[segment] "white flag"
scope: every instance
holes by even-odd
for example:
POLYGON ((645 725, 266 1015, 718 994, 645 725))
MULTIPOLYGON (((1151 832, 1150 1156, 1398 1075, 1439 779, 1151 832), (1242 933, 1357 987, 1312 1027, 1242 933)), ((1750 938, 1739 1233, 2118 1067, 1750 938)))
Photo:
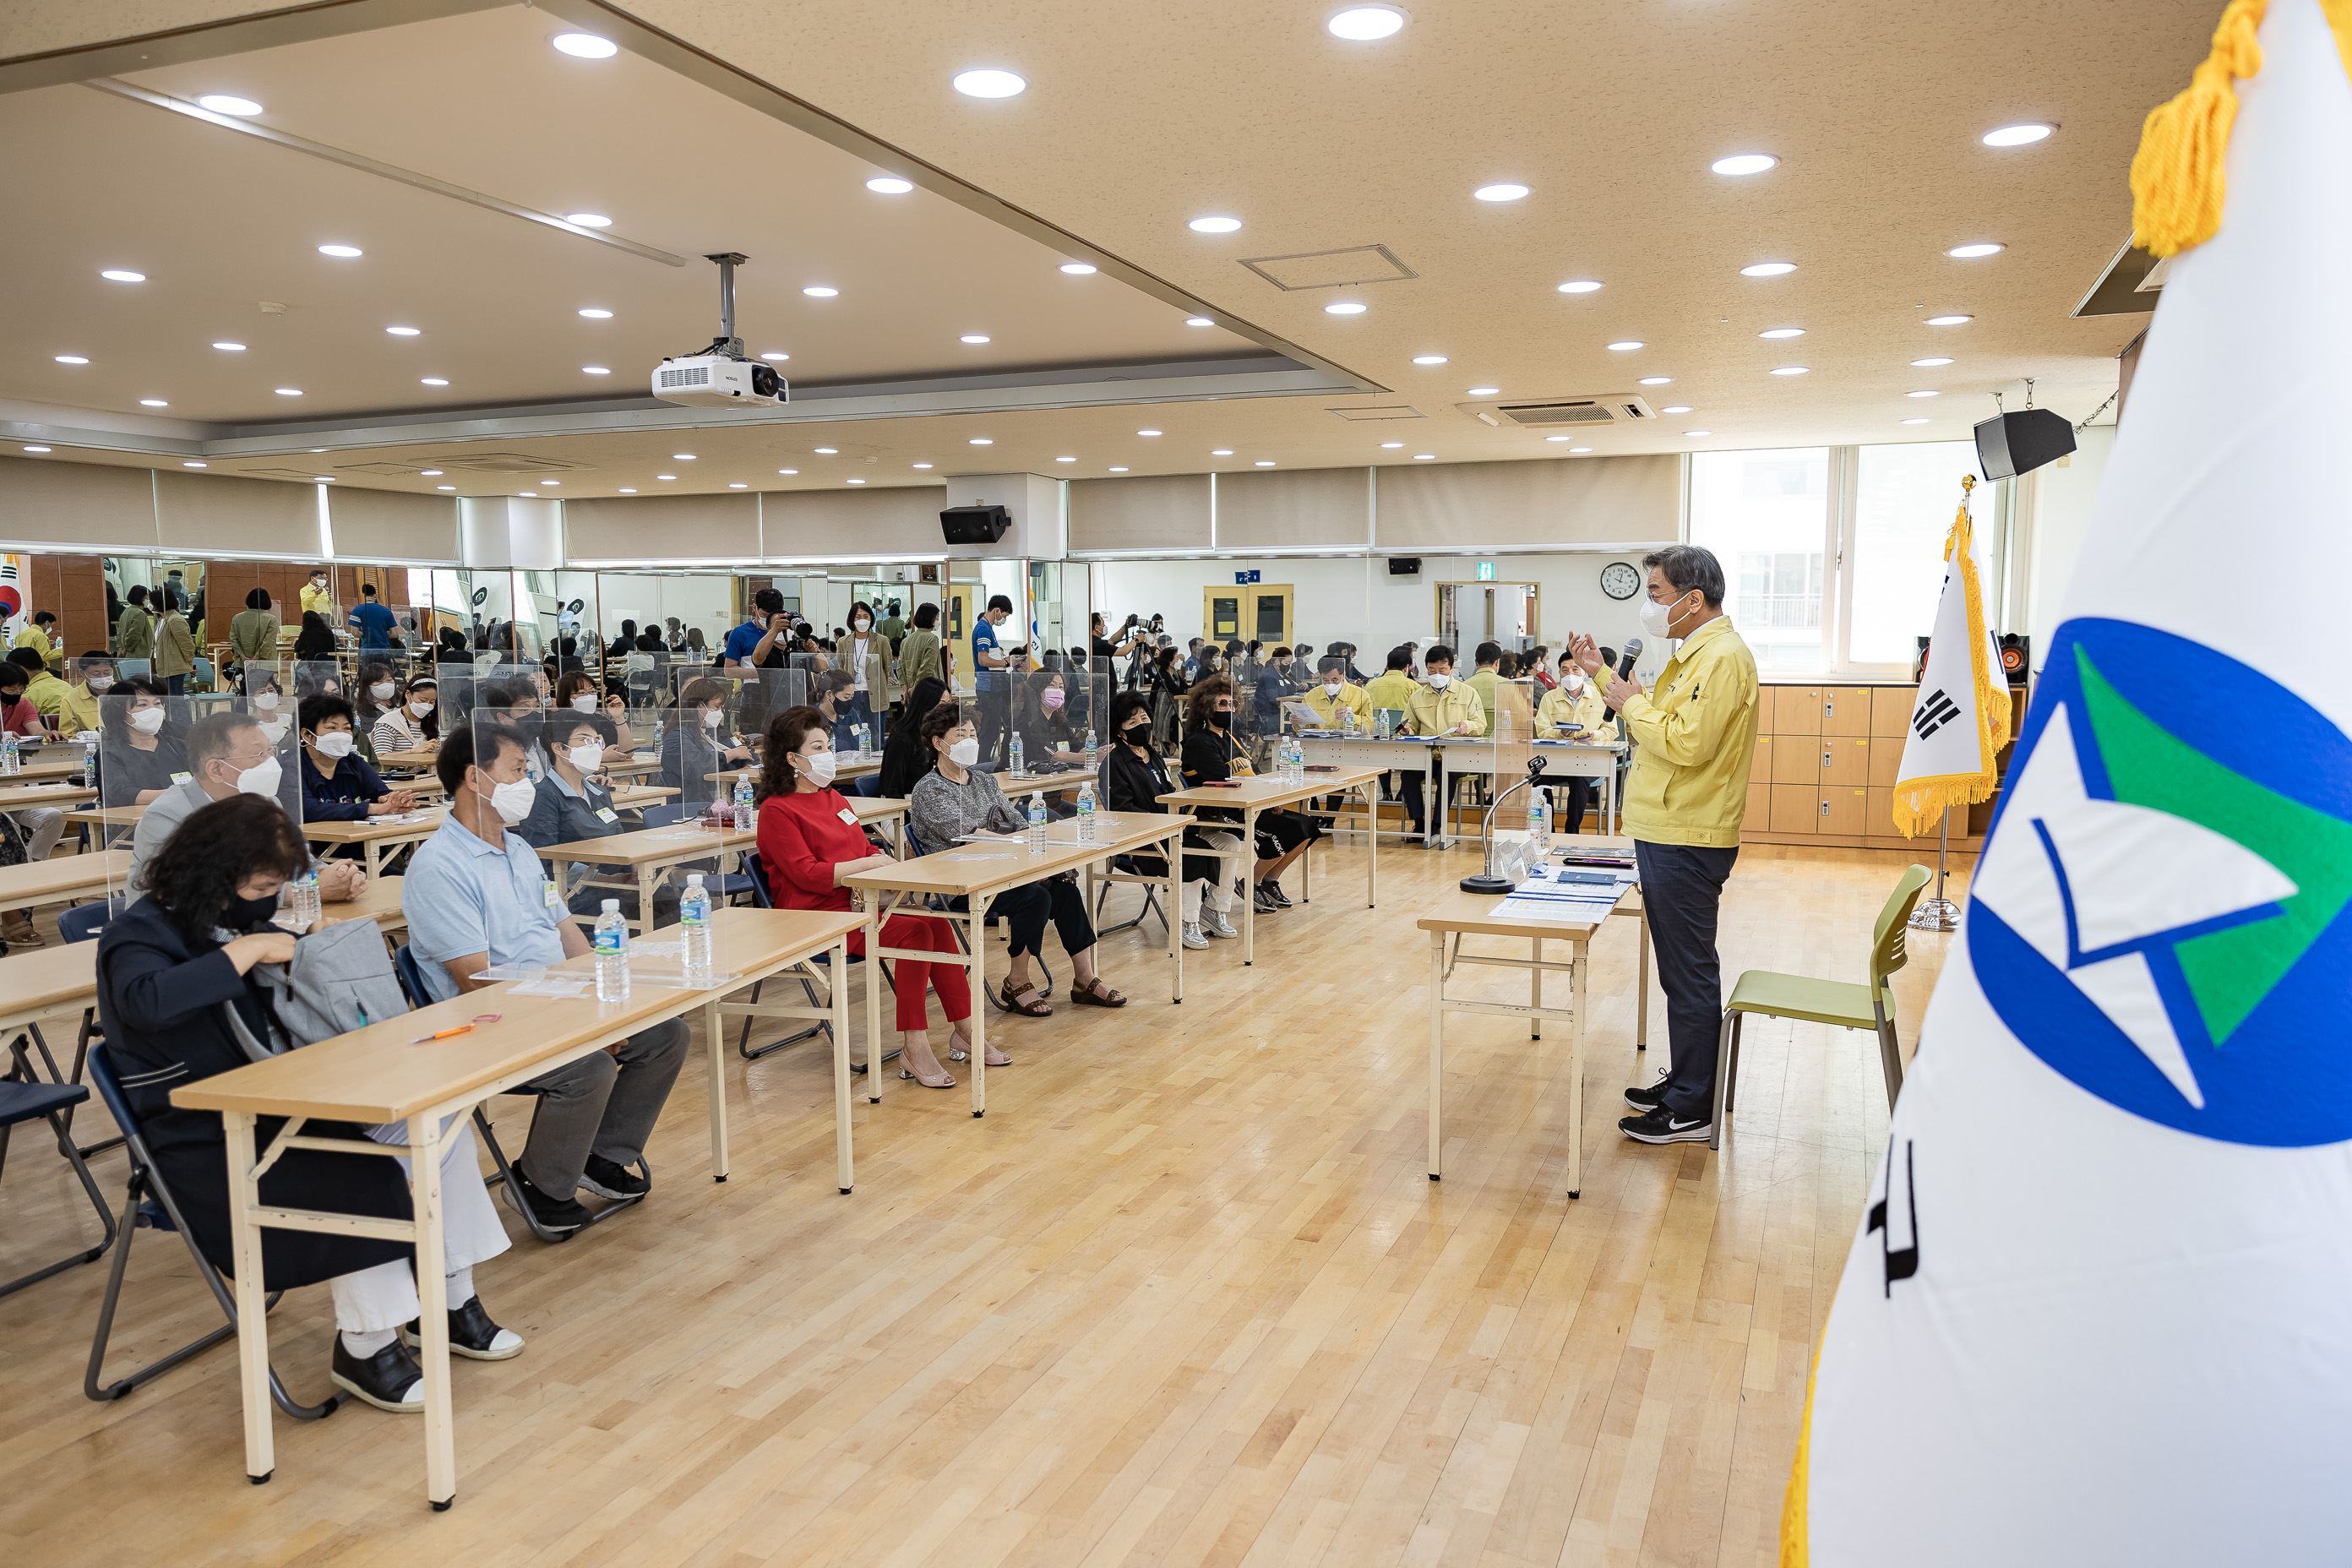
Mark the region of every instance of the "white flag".
POLYGON ((2134 172, 2139 237, 2173 261, 2042 675, 1825 1330, 1783 1519, 1782 1563, 1797 1568, 2352 1563, 2352 672, 2329 620, 2352 565, 2342 471, 2352 416, 2352 296, 2342 276, 2352 245, 2352 5, 2282 0, 2232 0, 2191 90, 2151 118, 2134 172))
POLYGON ((1893 819, 1906 837, 1937 827, 1948 808, 1989 799, 1998 786, 1997 753, 2009 739, 2009 695, 1985 616, 1980 567, 1969 508, 1969 495, 1976 481, 1972 476, 1962 479, 1963 498, 1945 545, 1946 570, 1928 650, 1893 797, 1893 819))

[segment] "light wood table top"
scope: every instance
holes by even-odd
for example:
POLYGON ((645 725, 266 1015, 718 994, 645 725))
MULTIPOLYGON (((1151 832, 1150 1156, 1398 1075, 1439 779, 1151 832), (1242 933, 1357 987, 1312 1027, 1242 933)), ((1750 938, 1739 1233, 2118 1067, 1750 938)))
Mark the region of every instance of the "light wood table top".
MULTIPOLYGON (((83 825, 115 826, 134 826, 145 812, 145 805, 134 805, 110 807, 86 806, 64 812, 64 817, 68 822, 83 825)), ((7 809, 4 804, 0 804, 0 810, 7 809)))
POLYGON ((0 910, 20 910, 86 896, 126 881, 132 858, 129 848, 115 848, 100 853, 62 856, 0 869, 0 910))
POLYGON ((12 789, 0 787, 0 812, 13 811, 39 806, 59 807, 92 801, 98 799, 97 791, 79 785, 58 784, 44 784, 12 789))
POLYGON ((412 749, 408 750, 378 752, 376 762, 378 766, 408 767, 429 769, 434 766, 437 757, 437 749, 412 749))
MULTIPOLYGON (((1443 896, 1419 917, 1416 927, 1423 931, 1518 937, 1566 937, 1571 940, 1589 935, 1611 914, 1641 912, 1637 889, 1627 883, 1614 906, 1604 915, 1570 914, 1523 917, 1500 915, 1495 912, 1507 895, 1475 894, 1456 889, 1443 896)), ((1573 849, 1585 853, 1621 853, 1630 859, 1633 849, 1631 838, 1580 836, 1572 841, 1573 849)))
POLYGON ((1187 819, 1165 813, 1099 812, 1096 817, 1097 838, 1087 843, 1077 840, 1075 820, 1059 821, 1048 826, 1048 849, 1041 855, 1029 852, 1024 837, 1008 837, 997 844, 959 844, 935 848, 919 857, 847 877, 846 887, 956 897, 1035 880, 1167 838, 1188 826, 1187 819))
POLYGON ((666 827, 640 829, 537 848, 536 853, 543 859, 592 862, 607 865, 654 866, 717 855, 731 850, 756 850, 756 831, 740 831, 730 826, 717 831, 699 826, 703 818, 666 827))
POLYGON ((71 752, 71 756, 52 756, 48 754, 53 748, 44 748, 43 752, 23 761, 17 773, 0 779, 0 783, 11 782, 26 784, 55 781, 79 774, 85 770, 79 745, 53 749, 71 752))
POLYGON ((301 832, 310 841, 340 844, 361 843, 406 837, 426 837, 438 830, 449 809, 446 803, 422 806, 403 819, 372 818, 338 821, 315 821, 303 823, 301 832))
POLYGON ((1305 784, 1295 784, 1272 776, 1251 776, 1234 781, 1233 788, 1217 785, 1197 786, 1157 796, 1161 803, 1180 806, 1264 810, 1319 795, 1343 793, 1383 775, 1382 769, 1340 767, 1330 773, 1309 773, 1305 784))

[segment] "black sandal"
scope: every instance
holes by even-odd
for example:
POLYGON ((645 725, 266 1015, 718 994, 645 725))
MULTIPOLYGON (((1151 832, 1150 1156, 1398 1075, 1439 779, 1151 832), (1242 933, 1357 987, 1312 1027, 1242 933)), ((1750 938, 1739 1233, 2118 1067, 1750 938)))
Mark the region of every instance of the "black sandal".
POLYGON ((1054 1010, 1039 996, 1034 983, 1024 983, 1016 991, 1008 979, 1000 987, 1000 1000, 1008 1012, 1034 1018, 1051 1017, 1054 1010))
POLYGON ((1129 1000, 1124 994, 1110 987, 1097 975, 1084 988, 1073 986, 1068 997, 1074 1004, 1108 1008, 1125 1007, 1129 1000))

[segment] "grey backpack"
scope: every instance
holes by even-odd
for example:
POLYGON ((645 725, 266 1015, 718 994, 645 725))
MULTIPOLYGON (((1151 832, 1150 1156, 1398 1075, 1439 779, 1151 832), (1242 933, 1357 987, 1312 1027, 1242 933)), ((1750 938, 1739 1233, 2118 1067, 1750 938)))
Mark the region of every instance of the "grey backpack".
POLYGON ((257 966, 253 975, 270 989, 270 1003, 278 1026, 287 1037, 264 1044, 253 1041, 232 1006, 226 1010, 248 1055, 257 1060, 294 1047, 311 1044, 408 1011, 408 1003, 397 981, 381 929, 372 920, 348 920, 299 938, 291 964, 257 966))

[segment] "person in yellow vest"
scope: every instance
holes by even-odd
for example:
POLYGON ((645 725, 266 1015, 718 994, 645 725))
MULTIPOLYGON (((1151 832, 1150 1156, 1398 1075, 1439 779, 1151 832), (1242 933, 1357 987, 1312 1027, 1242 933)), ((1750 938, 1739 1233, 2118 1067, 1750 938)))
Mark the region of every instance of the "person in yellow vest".
POLYGON ((332 626, 336 620, 333 615, 334 603, 327 569, 320 567, 314 569, 299 593, 301 611, 320 613, 332 626))
MULTIPOLYGON (((1406 733, 1424 737, 1481 736, 1486 733, 1486 710, 1476 692, 1453 678, 1453 649, 1438 643, 1428 649, 1423 660, 1428 684, 1415 688, 1406 705, 1406 733)), ((1402 792, 1408 835, 1420 834, 1426 847, 1446 848, 1443 818, 1451 803, 1453 782, 1445 773, 1442 753, 1434 753, 1430 771, 1434 781, 1436 821, 1424 812, 1422 775, 1409 769, 1403 773, 1402 792)))
POLYGON ((1410 673, 1412 655, 1404 647, 1390 650, 1383 673, 1367 683, 1364 689, 1369 706, 1374 710, 1386 710, 1401 713, 1407 710, 1412 695, 1419 688, 1410 673))
POLYGON ((112 687, 116 670, 111 658, 101 650, 92 650, 73 660, 71 684, 67 686, 59 700, 58 718, 61 732, 69 736, 103 729, 100 698, 112 687))
MULTIPOLYGON (((1571 663, 1555 687, 1545 693, 1536 713, 1535 729, 1538 738, 1613 742, 1618 737, 1618 726, 1607 717, 1607 707, 1599 683, 1588 678, 1582 668, 1571 663)), ((1557 780, 1550 784, 1550 797, 1554 806, 1554 832, 1577 835, 1589 805, 1594 780, 1576 775, 1557 780)))
POLYGON ((1364 689, 1346 682, 1344 658, 1328 656, 1321 659, 1318 683, 1309 687, 1304 695, 1305 703, 1314 711, 1321 727, 1339 730, 1347 728, 1343 714, 1352 714, 1356 730, 1366 736, 1371 732, 1372 704, 1364 689))
POLYGON ((34 662, 31 656, 34 650, 20 649, 10 652, 9 660, 26 670, 28 679, 26 699, 44 719, 49 721, 53 728, 61 726, 70 689, 43 664, 34 662))
MULTIPOLYGON (((1623 810, 1625 831, 1633 838, 1648 926, 1667 1004, 1672 1069, 1658 1084, 1627 1089, 1624 1101, 1635 1113, 1618 1124, 1627 1137, 1652 1144, 1709 1140, 1722 1000, 1716 938, 1721 890, 1736 861, 1757 727, 1759 684, 1754 658, 1722 610, 1725 577, 1717 557, 1702 547, 1677 544, 1644 557, 1649 595, 1641 611, 1643 632, 1653 640, 1679 639, 1653 694, 1635 680, 1610 678, 1602 691, 1635 747, 1623 810)), ((1579 635, 1573 645, 1575 661, 1591 679, 1602 672, 1602 657, 1592 637, 1579 635)))
POLYGON ((16 635, 13 646, 18 648, 29 648, 39 653, 47 666, 53 670, 62 668, 62 656, 56 647, 57 616, 51 611, 38 610, 34 612, 27 623, 16 635))

